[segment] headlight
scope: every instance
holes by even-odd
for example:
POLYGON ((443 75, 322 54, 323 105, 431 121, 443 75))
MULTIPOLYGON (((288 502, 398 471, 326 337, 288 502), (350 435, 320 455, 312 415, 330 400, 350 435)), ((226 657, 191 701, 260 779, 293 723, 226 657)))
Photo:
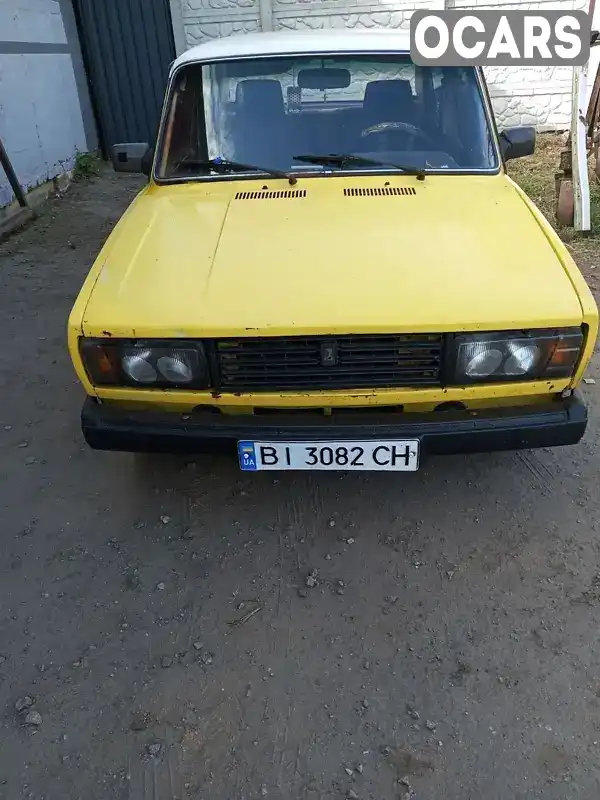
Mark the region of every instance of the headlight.
POLYGON ((570 377, 574 371, 582 349, 584 337, 581 329, 576 328, 567 329, 501 332, 459 335, 455 337, 454 342, 456 356, 454 376, 451 382, 455 384, 497 382, 502 381, 535 380, 570 377))
POLYGON ((202 343, 190 341, 147 340, 139 341, 108 339, 95 339, 81 338, 80 343, 80 351, 84 365, 92 383, 99 386, 134 386, 152 388, 207 388, 209 384, 209 375, 202 343))

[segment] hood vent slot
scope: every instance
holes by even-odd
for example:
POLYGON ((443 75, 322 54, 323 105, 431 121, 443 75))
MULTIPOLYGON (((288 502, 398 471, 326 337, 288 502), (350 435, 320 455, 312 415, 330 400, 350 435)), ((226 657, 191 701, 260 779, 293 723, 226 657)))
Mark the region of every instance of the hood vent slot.
POLYGON ((344 196, 351 197, 380 196, 399 196, 416 195, 416 189, 409 187, 364 187, 360 188, 344 188, 344 196))
POLYGON ((296 190, 262 191, 249 191, 237 192, 235 196, 235 200, 254 200, 277 199, 293 199, 306 197, 306 189, 298 189, 296 190))

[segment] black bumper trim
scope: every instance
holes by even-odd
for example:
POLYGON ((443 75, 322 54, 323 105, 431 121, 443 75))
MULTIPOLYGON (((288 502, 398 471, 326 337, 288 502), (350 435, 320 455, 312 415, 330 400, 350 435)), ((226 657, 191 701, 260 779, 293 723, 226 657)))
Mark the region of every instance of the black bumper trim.
POLYGON ((420 439, 421 455, 481 452, 559 446, 576 444, 584 435, 587 424, 587 409, 578 394, 569 398, 538 406, 486 409, 476 413, 465 411, 444 411, 425 414, 345 414, 338 417, 320 417, 307 411, 306 415, 269 414, 229 416, 223 414, 200 411, 187 415, 176 413, 127 411, 87 398, 82 409, 82 429, 86 441, 92 449, 129 452, 198 454, 224 448, 234 451, 237 440, 272 441, 295 441, 420 439))

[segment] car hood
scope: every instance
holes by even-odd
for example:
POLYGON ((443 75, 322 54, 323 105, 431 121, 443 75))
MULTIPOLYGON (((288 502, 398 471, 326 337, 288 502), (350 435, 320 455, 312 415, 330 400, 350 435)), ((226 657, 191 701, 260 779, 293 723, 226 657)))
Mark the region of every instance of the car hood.
POLYGON ((294 187, 280 180, 218 182, 147 188, 140 194, 119 223, 100 255, 102 265, 84 312, 84 335, 193 337, 206 336, 386 332, 430 332, 580 325, 583 311, 567 273, 524 199, 506 176, 445 176, 411 177, 329 177, 300 179, 294 187))

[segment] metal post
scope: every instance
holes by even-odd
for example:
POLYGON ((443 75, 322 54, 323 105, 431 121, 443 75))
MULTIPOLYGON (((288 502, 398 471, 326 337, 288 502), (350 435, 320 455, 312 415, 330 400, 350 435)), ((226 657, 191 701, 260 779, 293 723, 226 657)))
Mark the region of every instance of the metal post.
POLYGON ((19 203, 22 208, 28 208, 29 206, 25 193, 20 185, 16 174, 9 159, 1 139, 0 140, 0 162, 6 174, 12 189, 19 203))

